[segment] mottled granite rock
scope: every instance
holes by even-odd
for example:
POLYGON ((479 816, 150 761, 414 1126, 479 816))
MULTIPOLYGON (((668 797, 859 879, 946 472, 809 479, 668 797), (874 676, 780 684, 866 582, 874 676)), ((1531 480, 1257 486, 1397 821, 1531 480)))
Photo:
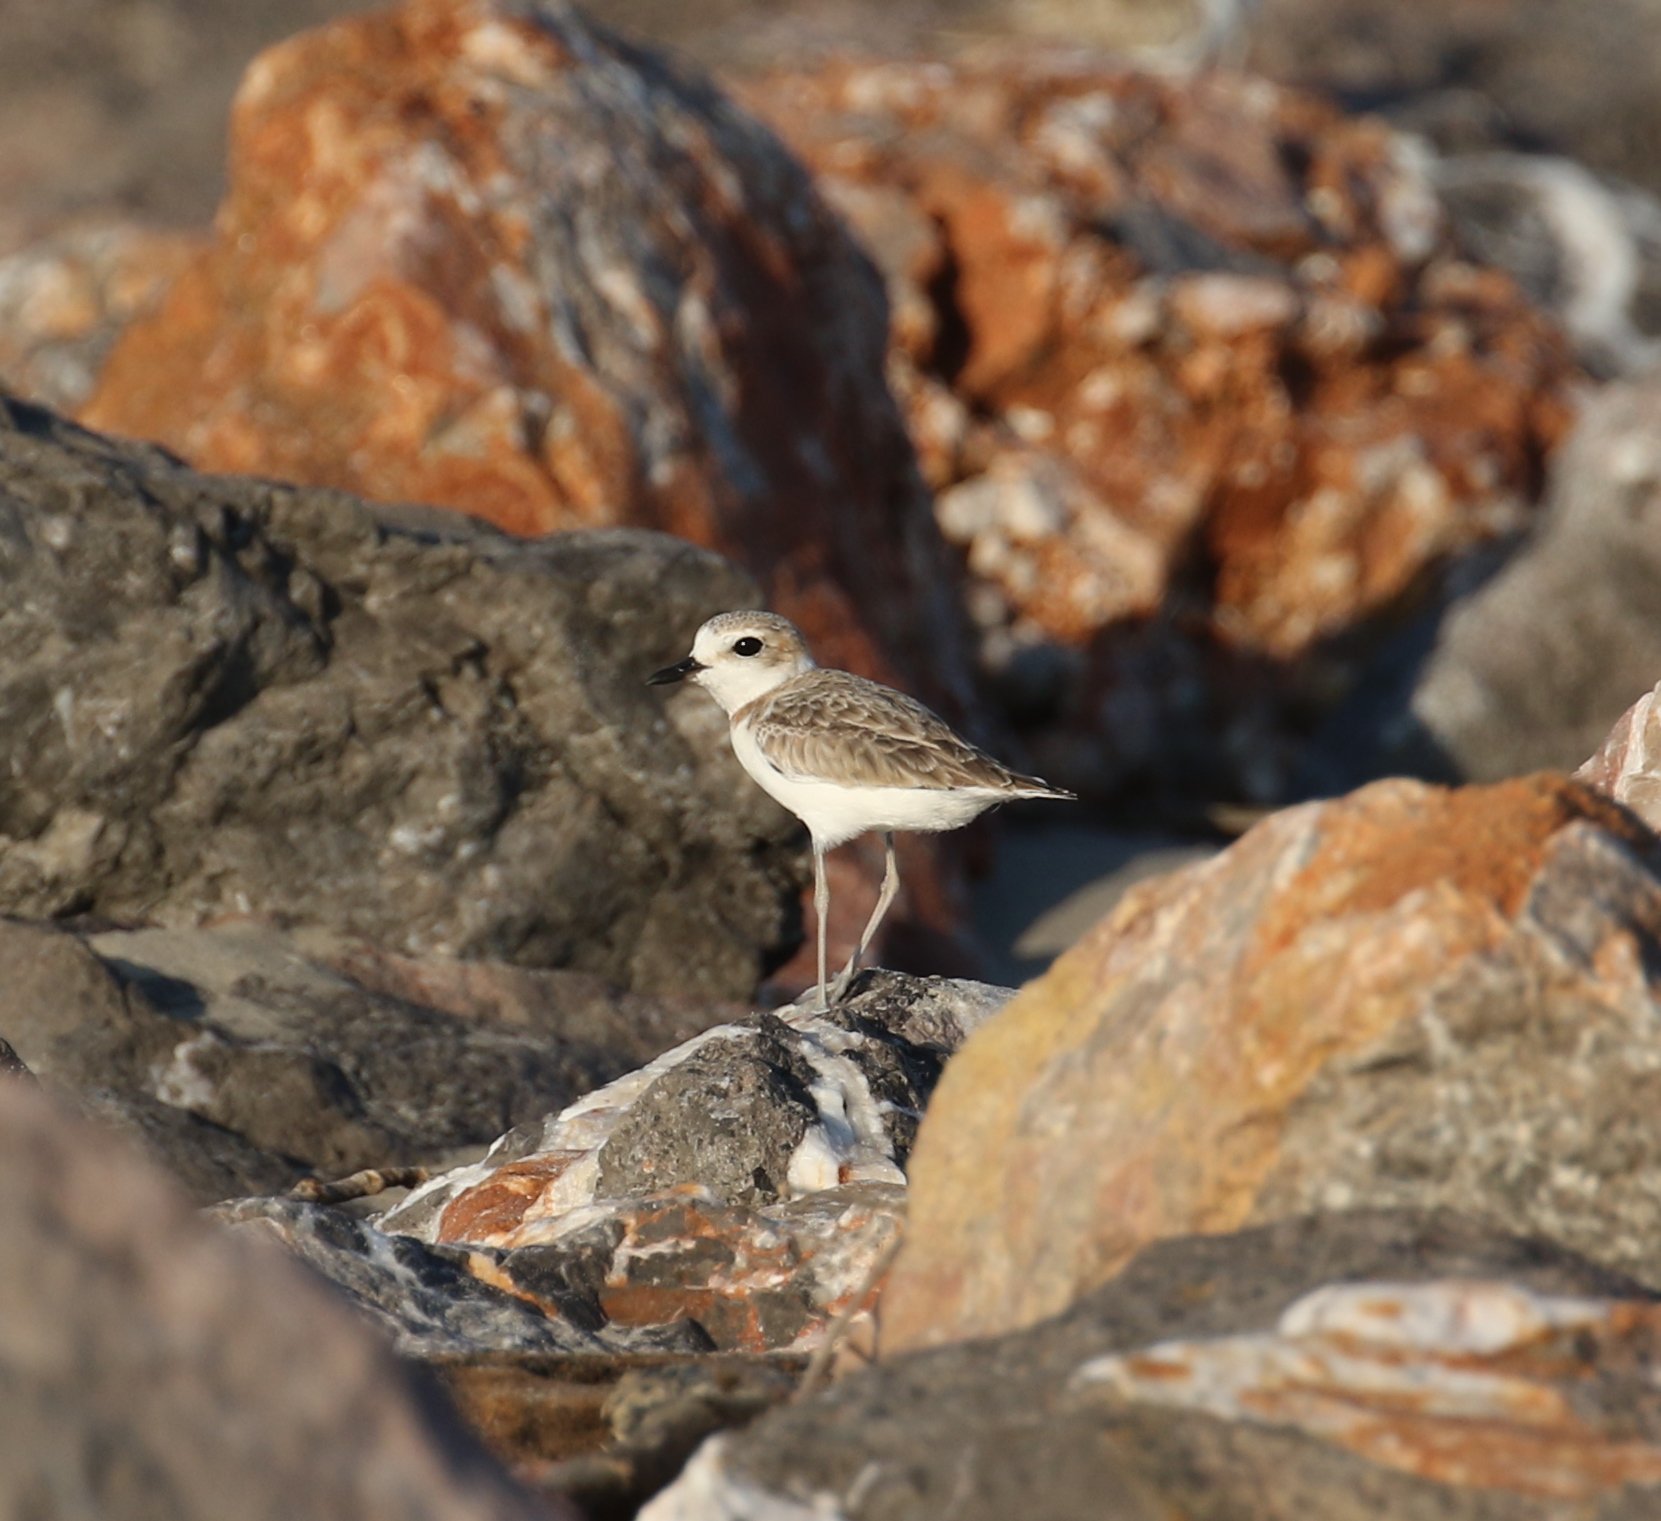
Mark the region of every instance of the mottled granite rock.
POLYGON ((1194 1230, 1226 1230, 1293 1215, 1379 1206, 1453 1209, 1500 1229, 1543 1236, 1646 1281, 1661 1282, 1661 848, 1639 820, 1582 783, 1547 775, 1452 791, 1399 780, 1271 816, 1216 859, 1134 888, 1102 923, 967 1042, 945 1071, 912 1154, 908 1236, 883 1300, 883 1342, 890 1350, 1006 1331, 1062 1310, 1154 1239, 1194 1230))
POLYGON ((495 959, 589 971, 633 990, 741 998, 798 942, 802 851, 796 824, 741 776, 718 711, 665 705, 642 676, 681 652, 710 612, 755 601, 754 583, 711 553, 656 534, 609 530, 524 542, 451 513, 376 510, 341 494, 194 473, 155 449, 111 442, 21 404, 0 401, 0 768, 0 912, 46 917, 79 912, 181 925, 247 914, 367 938, 391 952, 495 959))
POLYGON ((8 1516, 164 1516, 182 1521, 237 1515, 252 1521, 303 1516, 319 1521, 404 1521, 415 1515, 446 1521, 551 1521, 576 1515, 556 1499, 533 1497, 488 1458, 429 1380, 413 1373, 331 1293, 279 1252, 207 1227, 158 1171, 22 1084, 7 1084, 0 1115, 0 1368, 0 1512, 8 1516))
POLYGON ((1065 1314, 1013 1334, 896 1357, 702 1447, 680 1480, 642 1512, 646 1521, 997 1521, 1012 1516, 1158 1521, 1177 1515, 1277 1521, 1640 1521, 1661 1506, 1661 1408, 1654 1397, 1659 1302, 1630 1281, 1555 1247, 1477 1226, 1457 1212, 1363 1211, 1292 1219, 1239 1232, 1174 1239, 1149 1247, 1065 1314))

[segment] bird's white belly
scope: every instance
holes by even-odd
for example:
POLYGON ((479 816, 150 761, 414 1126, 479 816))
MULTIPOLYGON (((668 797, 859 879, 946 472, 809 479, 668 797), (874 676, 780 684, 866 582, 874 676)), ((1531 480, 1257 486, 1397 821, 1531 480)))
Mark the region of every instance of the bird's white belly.
POLYGON ((991 790, 892 787, 789 778, 775 768, 742 726, 730 732, 734 751, 744 769, 771 797, 804 822, 820 846, 827 849, 867 832, 879 830, 933 832, 958 828, 1007 797, 991 790))

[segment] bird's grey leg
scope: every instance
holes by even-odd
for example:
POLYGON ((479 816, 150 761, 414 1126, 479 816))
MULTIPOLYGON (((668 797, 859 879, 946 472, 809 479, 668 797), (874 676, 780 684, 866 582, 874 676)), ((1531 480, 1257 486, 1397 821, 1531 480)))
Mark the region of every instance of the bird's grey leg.
POLYGON ((858 968, 859 963, 886 914, 898 889, 897 861, 893 831, 885 832, 886 855, 884 876, 875 906, 852 957, 838 977, 831 991, 831 1002, 838 1002, 844 994, 858 968))
POLYGON ((818 975, 816 1011, 822 1013, 828 1011, 827 988, 826 946, 829 900, 825 866, 825 851, 818 841, 813 840, 815 882, 814 894, 817 919, 817 970, 818 975))

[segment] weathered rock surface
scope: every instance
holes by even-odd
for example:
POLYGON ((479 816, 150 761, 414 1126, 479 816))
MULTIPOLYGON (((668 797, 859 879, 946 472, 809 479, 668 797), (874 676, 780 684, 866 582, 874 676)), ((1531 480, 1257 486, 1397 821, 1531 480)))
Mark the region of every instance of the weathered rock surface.
POLYGON ((519 1489, 481 1450, 427 1380, 414 1377, 354 1315, 281 1254, 207 1228, 159 1174, 98 1132, 59 1113, 44 1095, 10 1083, 0 1110, 0 1364, 0 1512, 10 1516, 223 1517, 229 1505, 239 1517, 366 1521, 423 1516, 439 1521, 549 1521, 575 1512, 519 1489))
POLYGON ((1366 763, 1448 778, 1489 780, 1541 767, 1572 769, 1597 749, 1616 719, 1661 673, 1661 380, 1650 377, 1608 386, 1590 400, 1578 425, 1553 464, 1545 514, 1532 536, 1491 580, 1451 607, 1423 658, 1398 675, 1401 689, 1361 700, 1356 712, 1338 715, 1354 752, 1372 752, 1366 763))
POLYGON ((1242 1521, 1637 1521, 1661 1506, 1661 1414, 1653 1394, 1660 1302, 1631 1283, 1559 1248, 1479 1228, 1459 1214, 1372 1210, 1289 1220, 1232 1234, 1182 1238, 1151 1246, 1066 1314, 1014 1334, 895 1358, 703 1447, 679 1482, 642 1512, 647 1521, 763 1521, 812 1516, 825 1521, 985 1521, 1010 1516, 1158 1521, 1171 1516, 1225 1516, 1242 1521))
POLYGON ((683 651, 704 616, 755 600, 753 584, 714 555, 659 536, 615 530, 520 542, 453 514, 377 511, 339 494, 192 473, 155 450, 105 441, 22 404, 0 403, 0 768, 0 911, 39 917, 80 912, 182 925, 245 914, 365 937, 390 950, 582 969, 633 989, 741 999, 797 940, 801 853, 795 823, 742 777, 713 704, 664 704, 641 676, 683 651))
POLYGON ((198 930, 81 931, 0 920, 0 1023, 40 1078, 143 1139, 201 1199, 272 1192, 306 1171, 332 1176, 379 1165, 449 1164, 463 1148, 484 1147, 511 1126, 530 1121, 627 1072, 731 1010, 626 994, 584 974, 534 971, 486 963, 410 963, 320 935, 296 937, 245 924, 198 930))
POLYGON ((964 675, 947 559, 933 528, 900 415, 883 381, 886 317, 880 278, 777 141, 712 89, 604 31, 562 0, 407 0, 403 5, 308 32, 268 51, 249 70, 233 113, 229 192, 210 248, 173 286, 160 311, 123 335, 85 412, 95 426, 163 441, 203 468, 246 471, 459 508, 520 532, 622 523, 667 530, 729 553, 758 575, 770 603, 798 620, 829 662, 950 686, 964 675))
POLYGON ((1377 1206, 1453 1209, 1502 1229, 1546 1237, 1646 1281, 1661 1282, 1661 958, 1661 848, 1642 823, 1584 784, 1540 776, 1489 787, 1450 791, 1399 780, 1272 816, 1214 861, 1134 888, 1111 915, 968 1042, 946 1070, 912 1154, 908 1236, 883 1302, 883 1345, 897 1349, 1010 1330, 1062 1310, 1152 1240, 1194 1230, 1224 1231, 1296 1214, 1377 1206))
POLYGON ((1427 156, 1385 127, 1260 81, 1222 74, 1180 83, 1046 59, 835 66, 772 75, 741 92, 807 159, 883 265, 896 317, 891 373, 907 411, 943 533, 965 552, 982 655, 1025 718, 1059 720, 1035 745, 1046 772, 1095 788, 1157 765, 1163 783, 1277 794, 1301 706, 1319 711, 1354 678, 1369 639, 1437 584, 1436 570, 1516 525, 1540 488, 1542 460, 1564 428, 1574 367, 1558 332, 1500 272, 1468 263, 1450 241, 1427 156))

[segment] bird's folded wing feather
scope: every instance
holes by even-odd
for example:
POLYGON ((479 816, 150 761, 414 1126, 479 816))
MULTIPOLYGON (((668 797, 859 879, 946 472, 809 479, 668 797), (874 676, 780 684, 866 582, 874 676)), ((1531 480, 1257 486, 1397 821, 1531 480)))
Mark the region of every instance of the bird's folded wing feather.
POLYGON ((901 692, 840 672, 815 671, 795 679, 765 699, 750 720, 750 731, 759 749, 780 772, 796 780, 834 780, 870 786, 941 788, 985 787, 1000 790, 1019 785, 1020 779, 995 759, 955 734, 936 714, 901 692))

